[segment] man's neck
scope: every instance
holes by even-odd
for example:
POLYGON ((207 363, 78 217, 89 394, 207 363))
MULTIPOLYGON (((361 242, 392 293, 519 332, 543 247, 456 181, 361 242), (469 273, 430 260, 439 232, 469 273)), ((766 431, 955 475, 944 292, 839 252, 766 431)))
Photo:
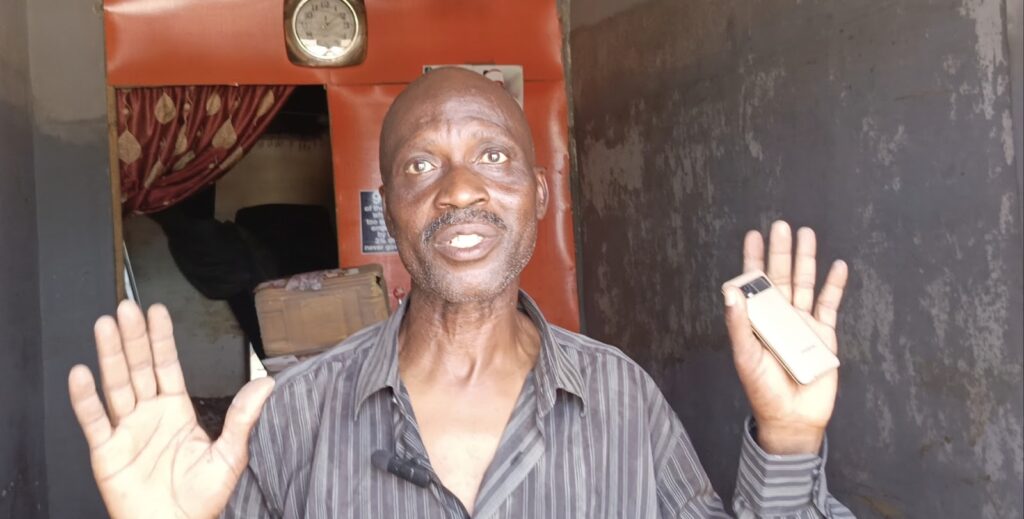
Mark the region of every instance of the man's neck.
POLYGON ((510 377, 521 381, 534 365, 540 348, 539 332, 530 319, 518 309, 518 286, 514 284, 492 300, 461 303, 450 303, 422 289, 413 289, 399 334, 399 366, 402 377, 407 383, 413 380, 446 386, 469 387, 510 377))

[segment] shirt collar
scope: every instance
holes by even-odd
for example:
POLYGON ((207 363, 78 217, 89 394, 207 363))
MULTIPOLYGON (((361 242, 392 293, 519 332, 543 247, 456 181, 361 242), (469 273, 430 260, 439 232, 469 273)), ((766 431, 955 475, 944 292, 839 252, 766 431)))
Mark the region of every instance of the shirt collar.
MULTIPOLYGON (((524 291, 519 291, 519 304, 537 327, 541 338, 540 353, 533 371, 538 395, 538 412, 543 416, 554 407, 559 389, 584 400, 583 381, 576 359, 567 353, 554 336, 551 325, 546 321, 538 306, 524 291)), ((398 368, 398 335, 408 304, 407 298, 381 327, 377 338, 359 372, 356 385, 356 413, 371 395, 385 388, 391 388, 396 394, 400 383, 398 368)))

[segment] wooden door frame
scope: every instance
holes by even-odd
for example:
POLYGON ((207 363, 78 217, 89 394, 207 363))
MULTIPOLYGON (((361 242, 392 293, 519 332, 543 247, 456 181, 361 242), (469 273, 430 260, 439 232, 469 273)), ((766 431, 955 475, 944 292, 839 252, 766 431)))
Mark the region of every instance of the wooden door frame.
POLYGON ((116 297, 119 302, 127 297, 124 280, 124 245, 119 161, 117 123, 117 108, 116 89, 111 86, 107 86, 107 111, 109 168, 111 192, 111 216, 112 220, 116 297))

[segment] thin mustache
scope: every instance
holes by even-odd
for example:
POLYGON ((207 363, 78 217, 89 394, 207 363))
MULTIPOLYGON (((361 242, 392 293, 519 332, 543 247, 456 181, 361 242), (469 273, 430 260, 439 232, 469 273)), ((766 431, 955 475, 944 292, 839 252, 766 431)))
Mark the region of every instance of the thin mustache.
POLYGON ((436 233, 449 226, 468 223, 488 223, 503 231, 507 231, 507 226, 503 220, 497 215, 491 212, 481 209, 468 208, 450 211, 443 214, 426 226, 422 233, 424 243, 429 243, 436 233))

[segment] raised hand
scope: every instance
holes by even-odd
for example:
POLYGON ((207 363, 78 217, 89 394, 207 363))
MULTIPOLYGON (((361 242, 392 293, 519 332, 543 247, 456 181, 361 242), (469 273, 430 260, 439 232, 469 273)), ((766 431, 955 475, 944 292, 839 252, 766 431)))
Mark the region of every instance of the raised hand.
POLYGON ((72 406, 88 443, 94 475, 104 501, 112 518, 215 518, 225 506, 248 461, 248 436, 274 386, 270 378, 248 383, 237 395, 228 411, 221 437, 214 443, 199 426, 184 381, 172 333, 172 322, 165 307, 156 304, 148 310, 148 325, 137 305, 126 301, 119 306, 116 320, 108 316, 100 317, 95 326, 97 352, 107 406, 106 410, 97 395, 93 375, 87 367, 78 364, 69 372, 69 392, 72 406))
MULTIPOLYGON (((743 293, 733 286, 725 292, 726 318, 736 368, 758 424, 758 443, 768 453, 779 454, 817 453, 823 440, 825 428, 832 414, 837 391, 838 374, 835 369, 807 385, 797 384, 752 333, 743 293)), ((770 235, 767 265, 765 269, 765 246, 761 234, 755 231, 748 232, 743 245, 744 271, 763 270, 815 332, 833 352, 837 351, 836 331, 837 313, 848 276, 847 264, 841 261, 834 262, 825 280, 825 285, 815 301, 816 241, 814 231, 802 227, 797 233, 795 261, 791 229, 786 222, 773 222, 770 235)))

